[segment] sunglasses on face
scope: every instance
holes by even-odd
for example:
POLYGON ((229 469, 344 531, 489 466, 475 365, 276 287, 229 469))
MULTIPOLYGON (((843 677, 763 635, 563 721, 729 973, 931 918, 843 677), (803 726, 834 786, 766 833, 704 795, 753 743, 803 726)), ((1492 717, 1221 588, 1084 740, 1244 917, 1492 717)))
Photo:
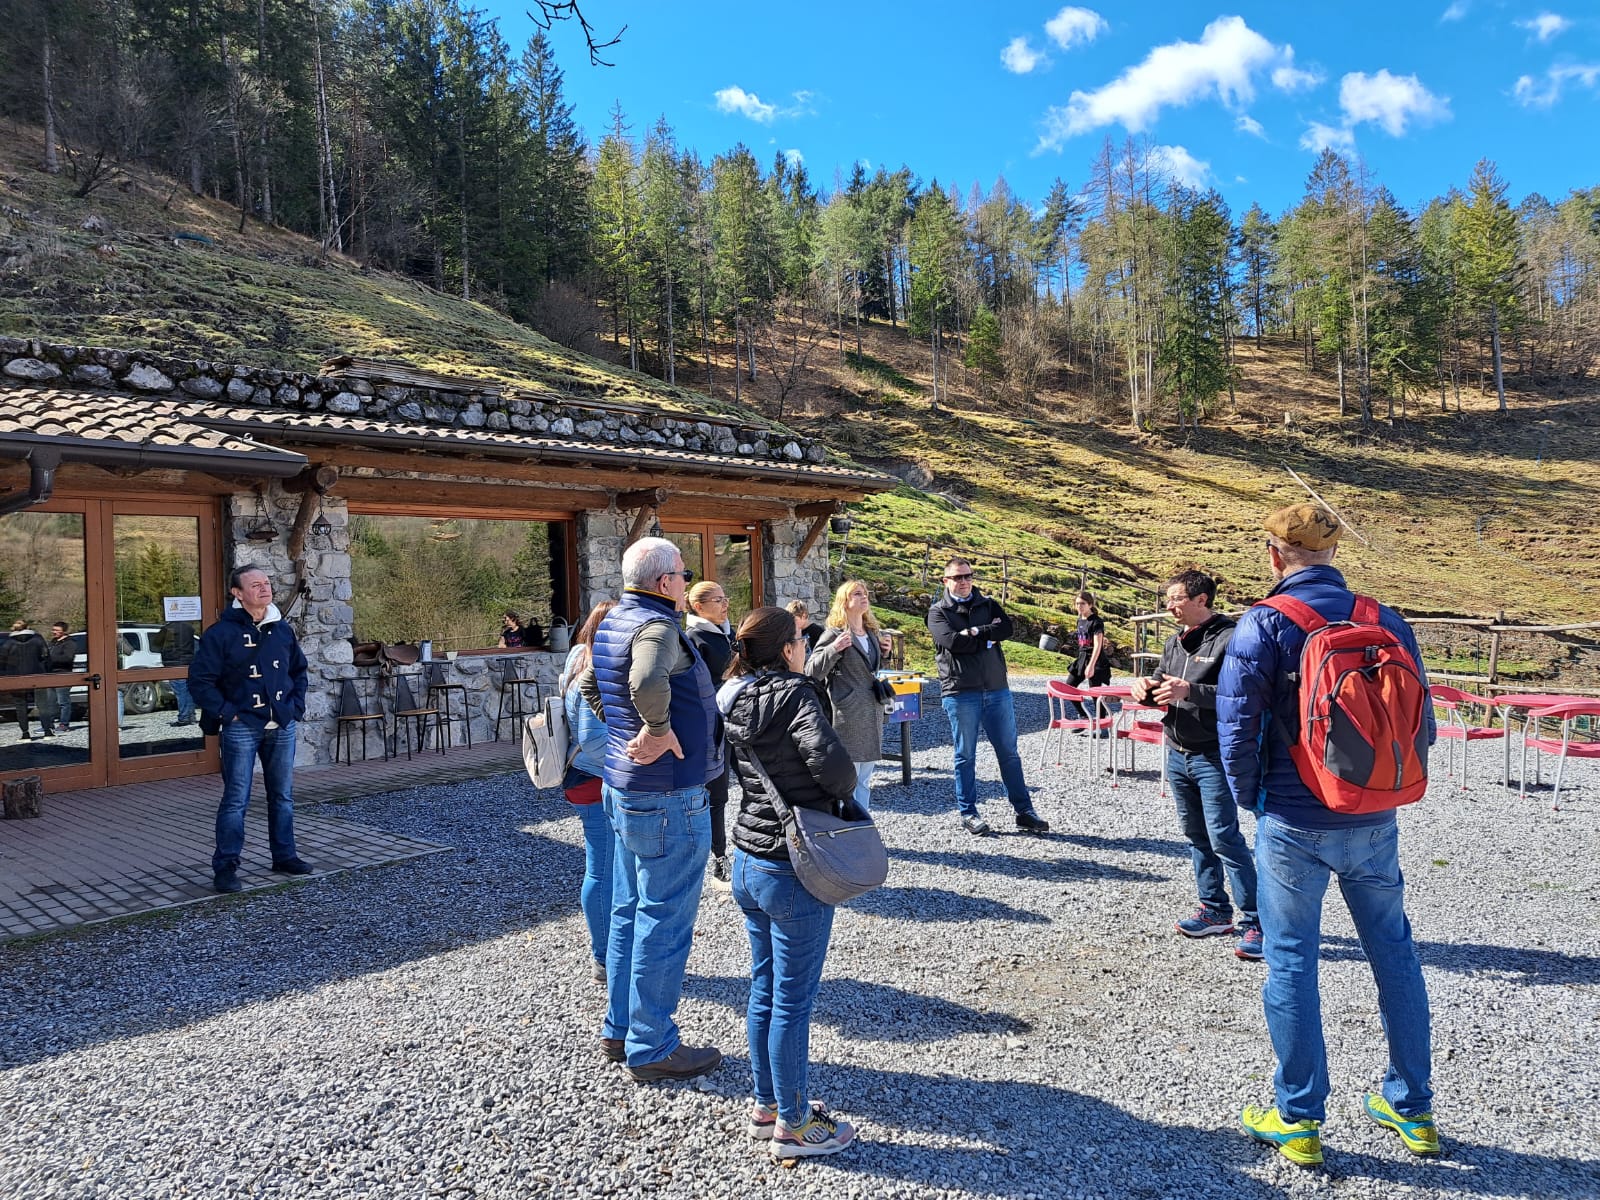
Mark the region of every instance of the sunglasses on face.
POLYGON ((964 582, 973 579, 973 573, 969 572, 968 573, 951 575, 945 577, 947 582, 964 582))
POLYGON ((693 582, 695 575, 694 571, 690 569, 685 569, 681 571, 666 572, 662 574, 661 578, 681 576, 686 584, 693 582))

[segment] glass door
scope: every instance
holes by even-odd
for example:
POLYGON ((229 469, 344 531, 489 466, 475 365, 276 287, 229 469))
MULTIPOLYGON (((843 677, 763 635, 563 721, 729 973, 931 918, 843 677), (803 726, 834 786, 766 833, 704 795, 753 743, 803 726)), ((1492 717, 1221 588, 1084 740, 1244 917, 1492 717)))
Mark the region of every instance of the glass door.
POLYGON ((196 639, 219 611, 221 586, 215 503, 62 498, 46 508, 0 516, 0 624, 17 627, 0 647, 0 702, 0 777, 39 771, 49 792, 216 771, 216 752, 201 735, 187 696, 186 678, 196 639))
POLYGON ((757 605, 760 594, 759 561, 756 532, 741 525, 724 525, 704 523, 663 522, 663 536, 678 546, 684 558, 685 566, 694 572, 696 579, 709 579, 719 582, 729 599, 729 620, 736 627, 744 615, 757 605))

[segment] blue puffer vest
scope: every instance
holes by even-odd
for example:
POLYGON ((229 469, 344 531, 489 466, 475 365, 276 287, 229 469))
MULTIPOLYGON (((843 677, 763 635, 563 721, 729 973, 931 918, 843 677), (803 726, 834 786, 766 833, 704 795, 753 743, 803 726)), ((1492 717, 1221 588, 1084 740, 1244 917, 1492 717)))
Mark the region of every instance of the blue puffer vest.
POLYGON ((664 621, 677 628, 677 613, 666 598, 629 589, 597 628, 592 652, 596 680, 603 701, 607 739, 603 778, 610 787, 648 792, 665 792, 703 785, 723 772, 720 716, 715 703, 715 686, 705 662, 681 630, 677 633, 693 664, 692 668, 670 676, 670 723, 685 756, 680 760, 669 752, 648 765, 635 764, 626 754, 626 745, 641 729, 642 721, 629 693, 629 672, 632 640, 645 624, 664 621))

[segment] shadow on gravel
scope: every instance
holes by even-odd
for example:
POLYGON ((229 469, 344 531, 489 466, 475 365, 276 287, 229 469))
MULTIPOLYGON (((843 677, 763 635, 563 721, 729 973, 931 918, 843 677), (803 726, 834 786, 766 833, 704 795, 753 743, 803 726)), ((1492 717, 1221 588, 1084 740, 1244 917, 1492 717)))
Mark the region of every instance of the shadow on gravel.
POLYGON ((528 821, 567 811, 529 800, 526 791, 509 787, 487 799, 483 780, 368 797, 348 810, 353 819, 453 846, 453 851, 102 924, 39 941, 0 945, 0 995, 7 1019, 0 1023, 0 1069, 43 1061, 72 1050, 190 1025, 243 1006, 386 970, 567 916, 575 912, 584 863, 583 847, 532 832, 528 821))
POLYGON ((1432 1161, 1414 1159, 1395 1142, 1396 1161, 1358 1151, 1341 1151, 1335 1142, 1323 1141, 1326 1155, 1325 1174, 1335 1186, 1345 1180, 1368 1179, 1392 1184, 1392 1195, 1430 1188, 1429 1194, 1457 1193, 1512 1197, 1538 1197, 1542 1200, 1591 1200, 1600 1194, 1600 1161, 1524 1153, 1497 1146, 1474 1145, 1450 1137, 1447 1128, 1441 1130, 1441 1156, 1432 1161))
POLYGON ((1011 877, 1061 882, 1073 882, 1085 880, 1106 880, 1122 882, 1165 882, 1169 877, 1082 859, 1039 860, 998 853, 936 851, 895 848, 889 851, 891 860, 977 871, 1011 877))
POLYGON ((1086 834, 1061 833, 1052 836, 1086 849, 1116 852, 1141 853, 1188 859, 1191 852, 1189 845, 1182 841, 1144 837, 1108 837, 1086 834))
MULTIPOLYGON (((1515 977, 1504 981, 1530 985, 1589 984, 1600 983, 1600 957, 1567 955, 1559 952, 1475 943, 1443 943, 1418 940, 1415 945, 1422 965, 1458 973, 1503 972, 1515 977)), ((1322 957, 1337 961, 1366 961, 1357 938, 1324 936, 1322 957)))
MULTIPOLYGON (((820 988, 811 1021, 830 1026, 843 1035, 866 1041, 929 1042, 970 1033, 1001 1035, 1024 1034, 1033 1028, 1029 1023, 1002 1012, 986 1011, 887 985, 829 976, 820 988)), ((686 995, 726 1005, 738 1014, 746 1011, 750 982, 749 977, 688 975, 684 990, 686 995)))
POLYGON ((1024 925, 1049 924, 1051 919, 1041 914, 1016 908, 990 898, 971 896, 941 888, 884 886, 850 901, 851 908, 882 918, 923 922, 959 922, 976 921, 1013 922, 1024 925))

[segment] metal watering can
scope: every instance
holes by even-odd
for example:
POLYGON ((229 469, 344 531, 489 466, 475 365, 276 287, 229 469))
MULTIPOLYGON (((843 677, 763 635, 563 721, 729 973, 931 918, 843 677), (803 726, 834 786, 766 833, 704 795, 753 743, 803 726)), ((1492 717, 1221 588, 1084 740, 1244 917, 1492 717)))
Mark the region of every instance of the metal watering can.
POLYGON ((566 620, 558 616, 554 618, 549 630, 547 639, 550 650, 557 653, 567 653, 570 649, 572 628, 566 620))

